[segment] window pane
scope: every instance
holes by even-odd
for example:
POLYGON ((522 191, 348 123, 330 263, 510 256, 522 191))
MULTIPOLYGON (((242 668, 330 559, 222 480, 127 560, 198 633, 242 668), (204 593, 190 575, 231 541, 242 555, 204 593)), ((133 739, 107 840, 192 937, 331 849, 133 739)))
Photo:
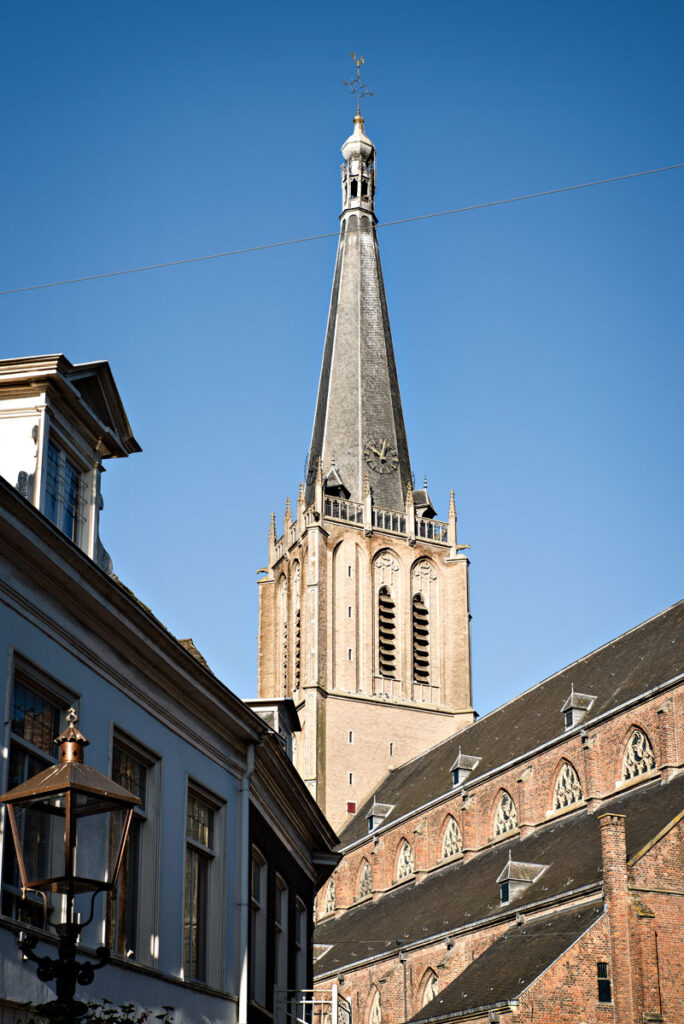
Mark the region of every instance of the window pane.
POLYGON ((79 474, 75 467, 69 460, 65 459, 64 466, 62 523, 61 528, 71 539, 75 539, 76 533, 77 514, 79 483, 79 474))
POLYGON ((59 479, 59 451, 51 441, 48 442, 47 462, 46 485, 46 494, 45 515, 56 525, 58 525, 57 519, 58 513, 59 479))
POLYGON ((186 850, 186 864, 184 920, 184 960, 186 977, 205 980, 206 966, 207 877, 208 873, 208 859, 193 847, 186 850))
POLYGON ((126 750, 115 745, 113 752, 112 779, 120 785, 129 790, 141 799, 141 807, 145 808, 147 767, 126 750))
POLYGON ((213 848, 213 826, 214 812, 209 806, 196 796, 188 793, 187 818, 187 836, 208 848, 213 848))
POLYGON ((43 750, 53 756, 56 754, 54 742, 60 731, 60 712, 59 708, 25 686, 17 680, 14 686, 11 727, 13 733, 43 750))
MULTIPOLYGON (((135 956, 137 952, 137 932, 139 877, 139 864, 142 820, 134 817, 132 821, 120 871, 117 897, 109 900, 107 927, 108 945, 116 952, 126 956, 135 956)), ((118 848, 120 837, 120 827, 112 827, 110 834, 110 862, 112 858, 112 851, 118 848)))

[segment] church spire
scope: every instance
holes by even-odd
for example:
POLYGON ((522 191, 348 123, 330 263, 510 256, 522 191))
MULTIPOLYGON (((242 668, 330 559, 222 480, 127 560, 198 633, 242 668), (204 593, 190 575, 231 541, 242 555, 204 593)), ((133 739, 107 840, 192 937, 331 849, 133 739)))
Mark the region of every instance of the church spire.
POLYGON ((365 132, 364 120, 357 109, 353 131, 343 145, 341 226, 320 381, 309 456, 306 489, 306 505, 314 499, 316 467, 320 458, 325 482, 329 479, 339 495, 342 485, 352 501, 362 502, 364 477, 368 473, 375 507, 404 513, 407 492, 413 488, 411 469, 375 226, 375 147, 365 132))

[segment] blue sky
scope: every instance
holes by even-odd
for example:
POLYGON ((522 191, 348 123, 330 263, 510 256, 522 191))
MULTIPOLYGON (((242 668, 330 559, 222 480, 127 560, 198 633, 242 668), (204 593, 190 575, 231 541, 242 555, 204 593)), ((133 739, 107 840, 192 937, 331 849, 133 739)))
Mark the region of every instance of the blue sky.
MULTIPOLYGON (((366 78, 376 95, 366 103, 366 128, 378 148, 378 217, 391 220, 683 162, 682 128, 684 7, 678 3, 410 3, 243 5, 207 3, 6 3, 0 45, 3 138, 0 290, 337 230, 340 150, 355 108, 340 83, 353 73, 349 49, 366 56, 366 78)), ((445 517, 450 487, 456 492, 461 542, 470 544, 475 705, 487 710, 680 598, 683 573, 681 420, 684 169, 583 191, 380 230, 380 243, 415 478, 427 476, 438 514, 445 517)), ((107 467, 102 535, 119 575, 177 636, 192 636, 218 675, 242 696, 256 689, 256 571, 265 562, 268 519, 297 489, 310 436, 336 242, 329 239, 283 249, 0 298, 1 356, 63 351, 72 362, 109 359, 143 453, 107 467)))

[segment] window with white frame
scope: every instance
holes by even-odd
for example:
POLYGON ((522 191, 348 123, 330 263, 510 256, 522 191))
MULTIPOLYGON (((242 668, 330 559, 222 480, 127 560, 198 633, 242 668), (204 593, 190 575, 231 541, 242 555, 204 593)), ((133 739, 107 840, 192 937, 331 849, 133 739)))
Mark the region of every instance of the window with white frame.
POLYGON ((335 909, 336 901, 336 894, 335 879, 331 878, 329 881, 326 889, 324 905, 324 914, 332 913, 335 909))
POLYGON ((288 986, 288 889, 284 881, 280 876, 276 876, 275 882, 274 927, 275 949, 274 975, 276 988, 281 991, 287 990, 288 986))
POLYGON ((81 512, 82 491, 81 474, 75 464, 59 446, 50 438, 47 445, 45 484, 45 499, 44 510, 47 517, 72 540, 77 541, 82 517, 81 512))
POLYGON ((369 861, 364 857, 359 876, 359 881, 358 898, 363 899, 372 894, 373 890, 373 884, 372 869, 369 861))
POLYGON ((382 1024, 382 1011, 380 995, 379 991, 376 989, 371 1005, 369 1016, 369 1024, 382 1024))
POLYGON ((647 736, 642 730, 635 728, 631 734, 625 752, 623 760, 623 780, 630 780, 655 769, 656 763, 654 752, 651 744, 647 736))
MULTIPOLYGON (((142 750, 139 744, 117 732, 113 740, 111 777, 120 785, 134 793, 142 802, 134 810, 120 871, 116 897, 110 896, 107 907, 106 944, 112 950, 128 958, 147 960, 147 950, 143 948, 141 921, 143 909, 149 907, 150 899, 143 899, 144 884, 142 878, 145 836, 148 831, 147 823, 154 806, 154 791, 155 759, 142 750)), ((112 829, 109 840, 113 848, 121 838, 117 830, 112 829)), ((148 862, 156 859, 156 849, 148 849, 145 858, 148 862)), ((147 931, 152 932, 151 923, 147 931)))
MULTIPOLYGON (((57 752, 55 741, 63 727, 65 710, 75 700, 26 661, 17 658, 15 662, 9 725, 9 757, 7 789, 13 788, 56 762, 57 752)), ((14 845, 6 829, 3 845, 2 913, 37 927, 47 927, 52 910, 51 902, 44 903, 33 894, 27 892, 23 898, 14 845)), ((42 878, 49 874, 50 851, 47 833, 43 834, 35 815, 29 827, 22 816, 18 814, 17 821, 29 875, 42 878), (31 833, 25 831, 30 827, 31 833)))
POLYGON ((187 797, 186 824, 186 852, 184 908, 184 974, 186 979, 207 980, 209 908, 211 866, 215 853, 214 839, 215 835, 215 809, 200 793, 189 787, 187 797))
POLYGON ((260 851, 252 847, 250 890, 250 995, 253 1000, 263 1006, 266 1002, 266 980, 265 976, 267 925, 267 890, 268 874, 266 862, 260 851))

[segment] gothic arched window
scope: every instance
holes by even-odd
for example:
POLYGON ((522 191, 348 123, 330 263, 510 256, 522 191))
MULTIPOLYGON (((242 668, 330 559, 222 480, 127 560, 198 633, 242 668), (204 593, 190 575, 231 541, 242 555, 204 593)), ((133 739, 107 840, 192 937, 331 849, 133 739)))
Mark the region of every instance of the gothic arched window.
POLYGON ((331 877, 326 889, 324 905, 324 914, 332 913, 335 909, 336 898, 335 883, 335 879, 331 877))
POLYGON ((420 592, 414 595, 412 603, 413 676, 415 683, 428 683, 430 679, 430 647, 429 614, 424 598, 420 592))
POLYGON ((381 586, 378 593, 378 630, 379 670, 381 675, 385 677, 396 678, 396 613, 395 602, 387 586, 381 586))
POLYGON ((414 863, 413 852, 408 841, 404 839, 401 844, 397 862, 397 869, 396 876, 398 880, 408 877, 414 873, 414 863))
POLYGON ((651 744, 645 733, 636 727, 630 736, 624 756, 622 776, 624 780, 630 780, 655 769, 656 763, 654 752, 651 744))
POLYGON ((421 1006, 424 1007, 437 996, 439 991, 437 974, 431 968, 427 973, 427 975, 423 989, 423 993, 421 1002, 421 1006))
POLYGON ((580 781, 574 768, 569 762, 564 761, 558 773, 554 789, 553 804, 553 810, 559 810, 577 803, 582 800, 582 791, 580 781))
POLYGON ((513 831, 517 828, 517 811, 513 800, 508 792, 503 790, 499 800, 494 820, 494 835, 498 837, 507 833, 513 831))
POLYGON ((369 1024, 382 1024, 382 1015, 380 995, 379 991, 377 989, 373 998, 369 1015, 369 1024))
POLYGON ((373 888, 372 870, 369 861, 364 858, 359 876, 358 897, 362 899, 372 894, 373 888))
POLYGON ((450 815, 443 833, 441 856, 443 860, 454 856, 462 851, 462 839, 459 827, 455 819, 450 815))

